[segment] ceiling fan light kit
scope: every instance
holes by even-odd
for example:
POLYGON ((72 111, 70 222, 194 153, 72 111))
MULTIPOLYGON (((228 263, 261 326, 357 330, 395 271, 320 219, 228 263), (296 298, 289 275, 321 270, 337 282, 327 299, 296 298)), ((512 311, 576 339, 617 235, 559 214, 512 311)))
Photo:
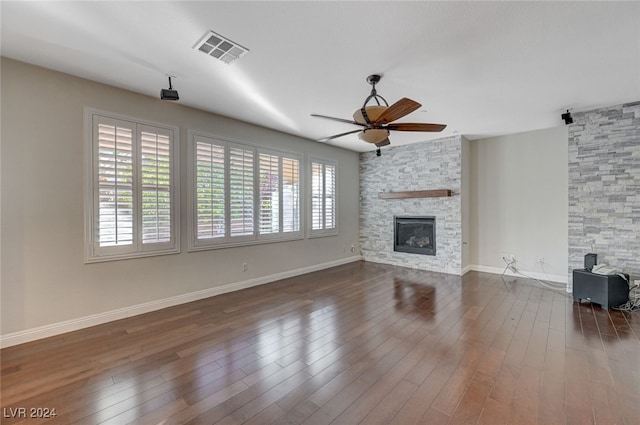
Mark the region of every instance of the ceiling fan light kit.
POLYGON ((359 132, 358 135, 359 139, 369 143, 376 144, 381 142, 388 138, 389 134, 390 134, 388 130, 370 129, 366 129, 359 132))
POLYGON ((375 87, 382 77, 378 74, 374 74, 367 77, 367 81, 372 87, 370 95, 365 100, 363 106, 353 113, 353 121, 323 115, 311 114, 313 116, 356 125, 363 127, 359 130, 355 130, 320 139, 320 141, 327 141, 350 134, 357 133, 360 140, 376 145, 379 153, 379 148, 390 144, 389 138, 390 130, 401 131, 440 132, 447 126, 442 124, 412 123, 400 123, 390 124, 394 121, 420 108, 421 104, 405 97, 390 106, 382 96, 378 95, 375 87), (366 106, 373 99, 377 105, 366 106))
MULTIPOLYGON (((380 105, 368 106, 364 105, 362 108, 355 111, 353 115, 354 121, 362 125, 366 126, 369 122, 377 120, 388 107, 380 105)), ((387 130, 365 128, 365 129, 359 132, 358 135, 359 139, 369 143, 375 144, 381 142, 389 136, 389 131, 387 130)))
POLYGON ((356 122, 360 124, 365 125, 370 121, 376 121, 389 106, 374 105, 376 106, 364 106, 353 113, 353 118, 356 122), (364 117, 366 113, 366 118, 364 117))

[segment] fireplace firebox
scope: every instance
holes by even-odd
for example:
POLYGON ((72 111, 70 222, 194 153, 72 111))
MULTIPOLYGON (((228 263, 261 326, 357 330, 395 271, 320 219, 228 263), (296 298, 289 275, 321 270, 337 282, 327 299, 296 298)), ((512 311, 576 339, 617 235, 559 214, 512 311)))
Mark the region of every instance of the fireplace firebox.
POLYGON ((436 255, 436 242, 435 217, 431 216, 416 216, 408 217, 394 216, 394 251, 412 253, 426 255, 436 255))

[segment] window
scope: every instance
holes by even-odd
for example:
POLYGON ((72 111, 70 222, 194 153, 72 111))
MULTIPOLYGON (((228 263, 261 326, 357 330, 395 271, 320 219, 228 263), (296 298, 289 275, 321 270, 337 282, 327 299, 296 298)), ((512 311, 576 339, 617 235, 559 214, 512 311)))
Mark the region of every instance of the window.
POLYGON ((225 237, 226 210, 225 205, 225 150, 224 146, 206 142, 197 142, 195 153, 195 196, 197 218, 196 225, 196 239, 203 240, 225 237))
POLYGON ((290 154, 222 140, 206 135, 189 131, 189 155, 190 159, 189 178, 189 216, 189 250, 195 250, 301 238, 300 183, 300 155, 290 154))
POLYGON ((228 150, 229 172, 229 209, 230 215, 229 232, 231 237, 242 236, 252 236, 254 233, 254 149, 247 149, 237 146, 230 146, 228 150))
POLYGON ((336 164, 332 161, 313 159, 311 161, 311 228, 310 235, 333 235, 337 233, 337 226, 336 217, 337 213, 336 200, 336 164))
POLYGON ((280 228, 280 216, 279 205, 280 193, 279 189, 280 183, 280 158, 276 155, 260 154, 259 159, 260 187, 259 192, 260 196, 259 205, 259 228, 261 234, 271 234, 279 232, 280 228))
POLYGON ((260 171, 259 178, 259 198, 260 203, 259 212, 259 232, 262 238, 272 235, 292 233, 301 235, 300 218, 301 218, 300 205, 300 158, 280 153, 265 151, 260 151, 259 156, 260 171))
POLYGON ((281 204, 282 206, 281 221, 284 232, 301 232, 300 220, 301 216, 300 205, 300 159, 282 157, 282 164, 281 183, 280 187, 282 200, 281 204))
POLYGON ((178 224, 177 143, 177 128, 140 122, 124 117, 87 110, 84 116, 87 128, 86 147, 86 237, 85 258, 87 262, 102 261, 179 252, 178 224))

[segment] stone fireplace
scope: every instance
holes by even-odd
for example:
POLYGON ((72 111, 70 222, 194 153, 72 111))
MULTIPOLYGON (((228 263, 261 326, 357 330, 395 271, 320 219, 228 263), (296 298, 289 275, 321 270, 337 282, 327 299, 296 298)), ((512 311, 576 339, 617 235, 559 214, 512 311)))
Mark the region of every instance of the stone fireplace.
POLYGON ((435 217, 431 216, 394 216, 394 251, 399 252, 405 252, 424 255, 436 255, 436 244, 435 217))
MULTIPOLYGON (((373 150, 360 155, 360 243, 362 254, 366 261, 376 262, 458 275, 462 273, 462 258, 464 248, 462 242, 462 201, 465 197, 462 188, 463 150, 468 143, 460 134, 439 139, 406 145, 385 147, 379 158, 373 150), (434 251, 429 255, 418 255, 409 251, 399 251, 395 249, 395 228, 394 217, 423 217, 427 215, 435 217, 433 228, 437 236, 437 248, 433 239, 434 251), (437 197, 394 198, 383 195, 390 193, 438 190, 451 189, 451 196, 437 197)), ((417 236, 408 244, 424 244, 425 240, 416 243, 417 236)))

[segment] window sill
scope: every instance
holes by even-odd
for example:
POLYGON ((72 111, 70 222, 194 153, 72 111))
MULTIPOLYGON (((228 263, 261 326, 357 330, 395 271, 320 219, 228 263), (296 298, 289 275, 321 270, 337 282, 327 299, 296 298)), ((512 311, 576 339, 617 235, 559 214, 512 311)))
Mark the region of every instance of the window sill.
POLYGON ((334 236, 338 236, 339 234, 340 233, 336 230, 332 230, 334 231, 318 232, 310 233, 308 236, 309 239, 318 238, 329 237, 334 236))
POLYGON ((268 244, 301 240, 304 239, 303 235, 295 235, 297 236, 272 238, 255 240, 246 241, 224 242, 216 243, 208 245, 203 245, 199 246, 195 245, 188 247, 187 252, 194 252, 212 250, 230 248, 247 246, 268 244))
POLYGON ((125 260, 158 256, 171 255, 180 253, 180 248, 176 247, 169 250, 156 251, 152 251, 132 253, 115 254, 107 255, 96 256, 86 257, 84 263, 87 264, 115 261, 125 260))

